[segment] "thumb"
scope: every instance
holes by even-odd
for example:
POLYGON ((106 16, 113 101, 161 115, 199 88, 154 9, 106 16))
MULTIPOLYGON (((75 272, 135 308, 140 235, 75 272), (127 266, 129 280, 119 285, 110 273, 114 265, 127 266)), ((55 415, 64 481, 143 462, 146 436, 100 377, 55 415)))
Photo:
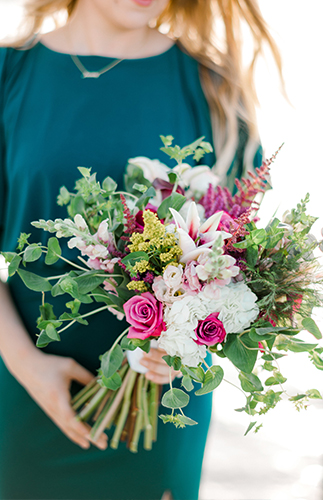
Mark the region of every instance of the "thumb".
POLYGON ((70 372, 70 377, 74 380, 84 385, 86 385, 94 379, 94 375, 91 372, 75 361, 72 365, 70 372))

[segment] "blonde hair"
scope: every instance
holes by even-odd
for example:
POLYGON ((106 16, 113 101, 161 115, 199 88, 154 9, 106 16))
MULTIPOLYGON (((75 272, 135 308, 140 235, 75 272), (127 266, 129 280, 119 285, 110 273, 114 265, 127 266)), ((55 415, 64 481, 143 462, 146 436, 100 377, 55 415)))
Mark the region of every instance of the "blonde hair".
MULTIPOLYGON (((257 0, 171 0, 156 22, 157 29, 167 27, 168 35, 175 39, 182 49, 199 62, 201 83, 210 109, 213 133, 213 141, 217 160, 214 169, 221 179, 224 179, 234 159, 243 157, 243 171, 252 169, 253 159, 259 144, 255 113, 257 98, 254 86, 254 69, 257 58, 263 51, 264 44, 270 47, 282 81, 282 66, 279 52, 260 11, 257 0), (242 60, 242 32, 245 27, 249 28, 253 42, 253 51, 249 65, 244 70, 242 60), (222 38, 218 36, 222 32, 222 38)), ((64 9, 70 17, 78 0, 29 0, 26 5, 26 14, 27 30, 25 36, 17 40, 14 45, 20 47, 40 31, 45 18, 49 16, 54 17, 64 9)))

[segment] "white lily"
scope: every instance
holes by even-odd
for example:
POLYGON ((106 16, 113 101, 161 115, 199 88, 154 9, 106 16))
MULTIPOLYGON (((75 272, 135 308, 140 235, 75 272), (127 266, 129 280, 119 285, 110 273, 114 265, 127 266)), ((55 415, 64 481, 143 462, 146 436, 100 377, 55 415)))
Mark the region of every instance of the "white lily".
POLYGON ((200 226, 200 219, 195 202, 191 202, 187 213, 186 222, 183 218, 177 211, 171 208, 170 209, 176 224, 179 237, 179 245, 183 253, 179 262, 186 263, 192 260, 196 260, 202 253, 209 253, 212 246, 217 237, 221 234, 224 239, 232 236, 224 231, 217 231, 223 212, 221 211, 214 214, 210 217, 200 226))

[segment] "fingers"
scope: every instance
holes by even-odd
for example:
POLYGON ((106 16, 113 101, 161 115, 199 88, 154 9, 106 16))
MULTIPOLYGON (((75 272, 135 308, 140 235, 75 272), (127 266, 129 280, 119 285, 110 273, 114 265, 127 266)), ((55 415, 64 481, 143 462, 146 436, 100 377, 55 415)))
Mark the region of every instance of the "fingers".
POLYGON ((149 353, 144 353, 140 363, 148 369, 148 371, 145 376, 149 380, 158 384, 166 384, 170 382, 170 377, 173 381, 178 373, 172 369, 170 374, 170 369, 166 362, 162 358, 167 354, 163 350, 151 348, 149 353))
POLYGON ((104 432, 100 437, 97 442, 94 442, 90 436, 91 427, 87 424, 76 419, 76 415, 70 405, 70 396, 67 390, 65 394, 61 393, 61 396, 57 406, 57 412, 56 417, 58 421, 58 424, 62 431, 74 442, 85 449, 89 448, 91 443, 98 447, 100 449, 106 449, 107 445, 107 436, 104 432))
POLYGON ((94 377, 94 375, 88 370, 79 364, 74 360, 70 358, 70 361, 69 376, 74 380, 84 385, 87 385, 94 377))

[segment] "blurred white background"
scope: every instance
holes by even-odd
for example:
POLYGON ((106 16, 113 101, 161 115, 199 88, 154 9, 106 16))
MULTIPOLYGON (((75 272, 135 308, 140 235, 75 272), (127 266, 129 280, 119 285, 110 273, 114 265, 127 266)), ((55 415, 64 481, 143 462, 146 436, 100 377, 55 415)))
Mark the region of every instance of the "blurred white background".
MULTIPOLYGON (((277 209, 280 216, 286 209, 294 207, 307 192, 311 194, 310 213, 321 218, 315 225, 315 234, 318 238, 323 225, 322 206, 323 161, 321 157, 323 101, 322 95, 323 75, 321 66, 323 47, 323 31, 321 27, 323 16, 323 0, 259 0, 260 6, 283 56, 284 74, 288 95, 292 105, 288 104, 280 92, 278 76, 271 61, 259 63, 257 70, 257 87, 261 106, 258 113, 259 126, 266 157, 270 157, 284 141, 284 146, 272 168, 272 180, 274 189, 266 194, 260 214, 265 223, 277 209)), ((323 500, 323 405, 321 401, 313 403, 306 411, 297 412, 285 402, 263 418, 264 426, 257 435, 243 436, 249 422, 248 417, 233 410, 244 404, 243 396, 232 386, 223 383, 217 390, 214 399, 214 413, 205 460, 200 500, 323 500)), ((302 353, 280 363, 282 371, 293 384, 287 387, 292 391, 298 392, 315 387, 323 392, 323 373, 313 368, 302 353), (306 372, 302 367, 306 360, 306 372)), ((21 15, 20 0, 0 0, 0 38, 15 31, 21 15)), ((223 363, 227 379, 235 381, 236 375, 228 363, 223 363)), ((322 313, 317 310, 315 319, 323 328, 322 313)))

